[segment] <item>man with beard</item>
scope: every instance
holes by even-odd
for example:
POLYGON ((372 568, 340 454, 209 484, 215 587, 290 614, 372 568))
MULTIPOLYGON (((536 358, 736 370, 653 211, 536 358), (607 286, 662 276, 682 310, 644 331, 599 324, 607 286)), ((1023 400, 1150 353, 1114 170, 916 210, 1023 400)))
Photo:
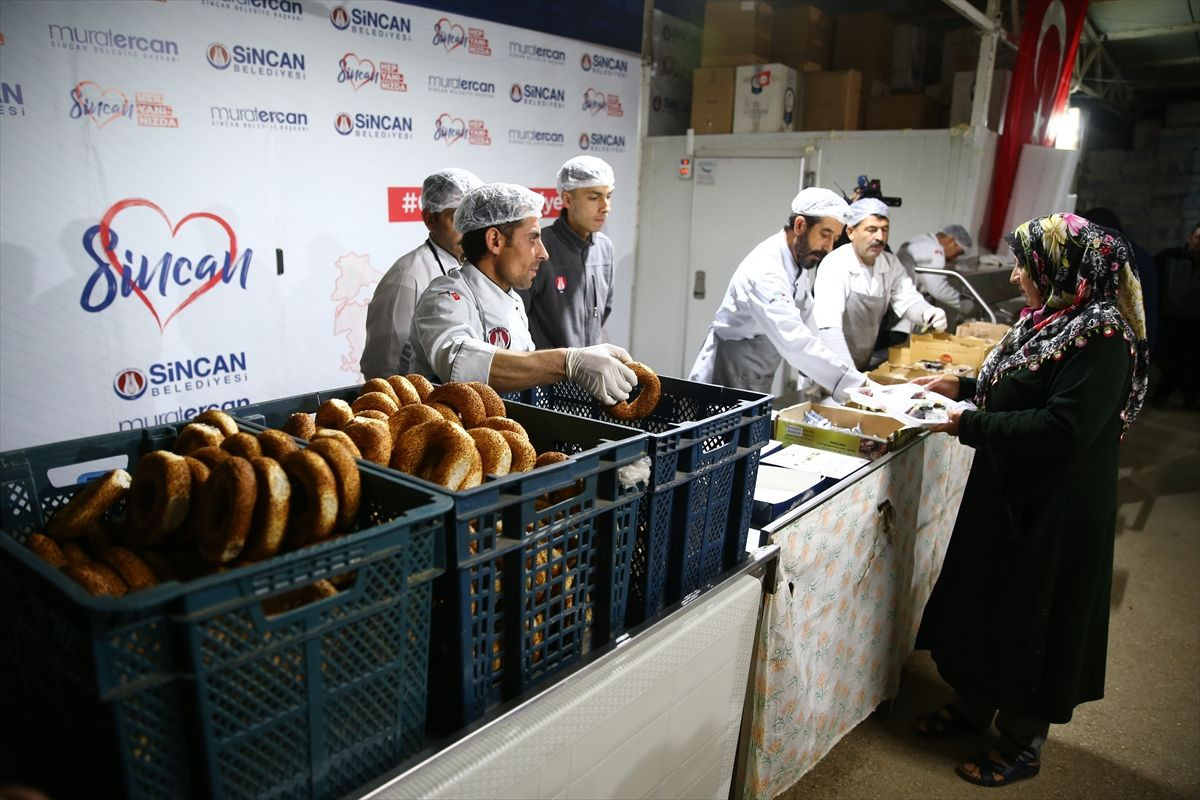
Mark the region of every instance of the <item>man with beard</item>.
POLYGON ((811 271, 830 250, 848 218, 849 208, 841 197, 826 189, 813 187, 802 190, 791 202, 791 213, 784 228, 756 246, 737 267, 689 376, 693 380, 770 393, 774 376, 781 362, 786 360, 806 380, 802 390, 819 387, 839 401, 845 400, 847 389, 865 384, 865 378, 846 358, 837 356, 819 341, 812 315, 813 305, 811 271))
POLYGON ((851 205, 847 229, 851 241, 834 250, 822 263, 815 281, 816 300, 813 314, 820 339, 829 349, 861 370, 868 369, 882 319, 890 306, 896 316, 912 323, 919 329, 930 328, 944 332, 947 323, 945 311, 930 304, 919 293, 896 256, 884 251, 889 231, 889 209, 881 200, 866 197, 851 205))

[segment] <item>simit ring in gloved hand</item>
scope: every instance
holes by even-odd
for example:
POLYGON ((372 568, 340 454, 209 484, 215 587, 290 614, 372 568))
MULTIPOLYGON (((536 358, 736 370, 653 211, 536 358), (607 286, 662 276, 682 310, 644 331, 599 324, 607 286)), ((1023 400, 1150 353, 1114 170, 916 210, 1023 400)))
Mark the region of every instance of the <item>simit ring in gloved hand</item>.
POLYGON ((945 331, 947 327, 947 317, 944 310, 935 306, 931 306, 922 311, 922 321, 927 328, 932 327, 938 331, 945 331))
POLYGON ((636 374, 624 363, 633 360, 624 349, 610 344, 600 344, 582 348, 568 348, 566 354, 566 378, 580 385, 604 405, 612 405, 628 399, 630 392, 637 382, 636 374))

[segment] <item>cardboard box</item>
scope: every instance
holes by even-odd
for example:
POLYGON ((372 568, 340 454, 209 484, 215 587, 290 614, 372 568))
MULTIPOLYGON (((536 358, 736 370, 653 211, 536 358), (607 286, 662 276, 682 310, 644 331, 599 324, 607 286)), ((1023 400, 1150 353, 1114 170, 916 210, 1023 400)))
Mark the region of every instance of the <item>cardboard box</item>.
POLYGON ((808 4, 775 9, 771 57, 771 61, 785 64, 801 72, 828 70, 832 62, 833 18, 815 6, 808 4))
POLYGON ((678 135, 684 134, 691 123, 691 116, 693 85, 691 80, 686 80, 672 76, 656 76, 651 77, 650 84, 649 109, 647 115, 647 134, 653 136, 678 135))
POLYGON ((751 524, 761 528, 812 498, 819 492, 832 485, 836 480, 826 478, 818 474, 779 467, 760 465, 754 490, 751 524))
POLYGON ((968 365, 951 363, 929 361, 901 364, 886 362, 867 374, 872 380, 882 385, 893 385, 910 382, 916 378, 942 374, 958 375, 962 377, 975 377, 977 369, 968 365))
POLYGON ((703 67, 695 70, 693 74, 693 88, 691 108, 691 126, 697 134, 732 133, 732 125, 736 80, 736 69, 732 67, 703 67))
POLYGON ((925 85, 925 63, 927 48, 927 37, 925 29, 909 24, 903 24, 894 26, 891 71, 891 85, 893 89, 908 92, 922 92, 925 85))
POLYGON ((802 76, 803 86, 803 113, 800 119, 802 130, 858 130, 860 126, 860 111, 862 103, 862 76, 856 69, 837 72, 820 72, 806 73, 802 76))
POLYGON ((767 3, 760 0, 709 0, 705 6, 705 18, 702 36, 701 67, 730 66, 765 63, 770 60, 774 19, 773 10, 767 3))
POLYGON ((865 130, 890 130, 925 129, 939 127, 939 110, 937 102, 923 94, 894 94, 882 97, 872 97, 866 102, 865 130))
POLYGON ((918 433, 919 429, 905 426, 903 422, 882 414, 850 409, 843 407, 806 402, 781 410, 775 421, 774 438, 788 444, 798 444, 873 460, 908 441, 918 433), (826 418, 840 429, 830 429, 812 426, 803 422, 804 413, 811 409, 826 418), (862 434, 851 431, 857 426, 862 434))
POLYGON ((799 85, 796 70, 781 63, 772 64, 740 66, 737 70, 733 124, 733 133, 772 133, 796 130, 799 85))
POLYGON ((876 79, 890 84, 892 64, 893 22, 889 15, 882 12, 866 12, 862 13, 841 14, 837 17, 833 61, 834 70, 856 69, 860 72, 866 85, 876 79))
MULTIPOLYGON (((974 92, 975 71, 973 69, 954 73, 950 111, 950 127, 970 124, 974 92)), ((996 70, 993 74, 992 90, 989 100, 989 109, 987 125, 988 129, 999 133, 1003 132, 1004 115, 1012 74, 1011 70, 996 70)))
POLYGON ((986 340, 997 344, 1010 330, 1010 326, 980 321, 973 321, 960 324, 956 329, 955 334, 961 337, 972 337, 986 340))
POLYGON ((978 370, 995 343, 989 340, 971 337, 961 337, 947 333, 913 334, 907 344, 890 347, 888 361, 894 364, 911 364, 919 360, 939 361, 946 364, 965 364, 978 370))
POLYGON ((655 9, 652 16, 652 59, 655 66, 655 75, 671 75, 690 79, 690 72, 700 65, 701 37, 701 27, 655 9))

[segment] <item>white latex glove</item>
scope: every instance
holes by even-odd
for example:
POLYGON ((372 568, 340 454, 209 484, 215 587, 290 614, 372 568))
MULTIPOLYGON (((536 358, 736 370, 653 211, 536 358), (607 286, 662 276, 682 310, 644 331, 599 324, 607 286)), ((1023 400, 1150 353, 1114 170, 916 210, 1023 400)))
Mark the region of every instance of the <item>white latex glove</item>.
POLYGON ((627 400, 632 389, 637 383, 636 374, 624 363, 633 360, 624 349, 611 344, 600 344, 582 348, 568 348, 566 355, 566 378, 578 384, 606 406, 627 400))
POLYGON ((931 306, 922 311, 922 320, 926 328, 931 327, 938 331, 945 331, 947 327, 947 317, 944 310, 935 306, 931 306))

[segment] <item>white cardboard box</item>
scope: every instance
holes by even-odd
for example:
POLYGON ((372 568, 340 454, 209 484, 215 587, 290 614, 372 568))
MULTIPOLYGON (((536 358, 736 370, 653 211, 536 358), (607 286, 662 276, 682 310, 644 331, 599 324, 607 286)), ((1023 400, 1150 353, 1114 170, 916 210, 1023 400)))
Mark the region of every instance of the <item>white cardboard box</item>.
POLYGON ((799 112, 802 107, 797 70, 780 63, 739 66, 736 75, 733 127, 733 133, 770 133, 796 130, 799 112))
MULTIPOLYGON (((975 70, 967 70, 955 72, 952 88, 949 123, 950 127, 962 124, 970 124, 974 89, 975 70)), ((998 133, 1003 133, 1004 114, 1012 74, 1011 70, 999 70, 994 70, 989 106, 987 128, 998 133)))

